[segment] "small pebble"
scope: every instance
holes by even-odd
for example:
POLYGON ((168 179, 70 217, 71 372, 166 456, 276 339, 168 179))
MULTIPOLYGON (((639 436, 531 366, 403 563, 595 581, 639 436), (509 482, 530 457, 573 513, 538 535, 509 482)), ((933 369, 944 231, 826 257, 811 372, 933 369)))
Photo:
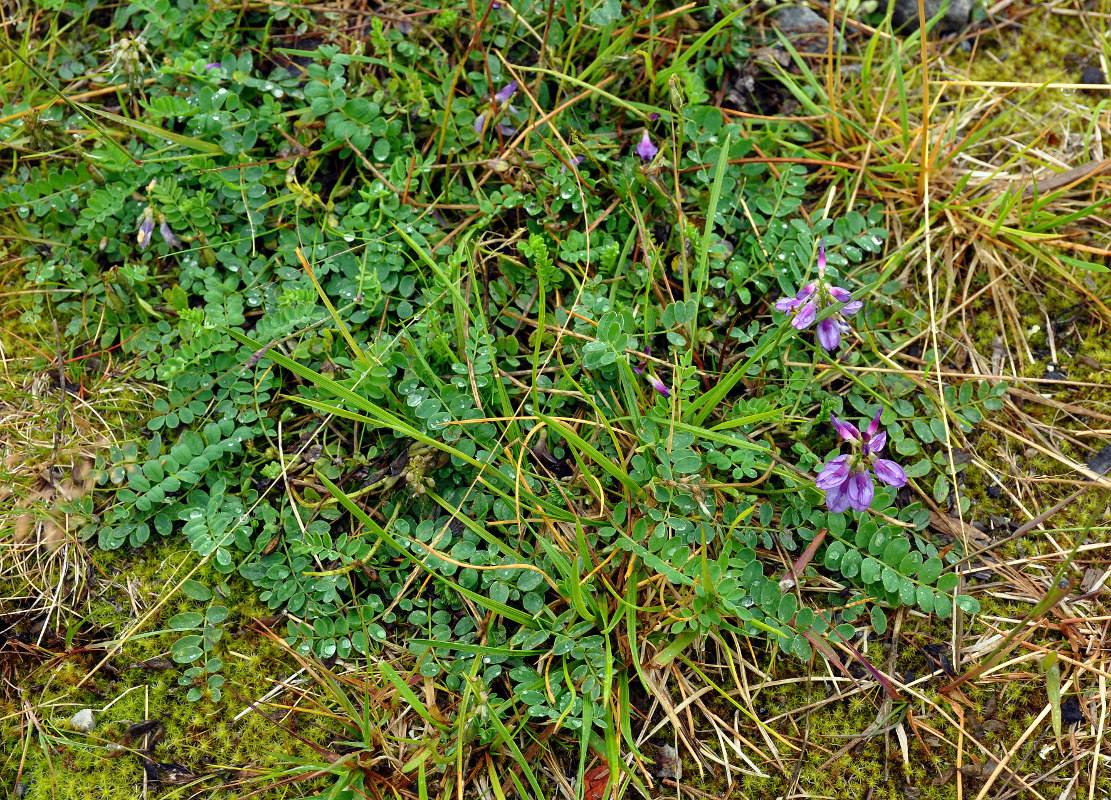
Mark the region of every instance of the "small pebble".
POLYGON ((790 33, 802 32, 827 31, 829 26, 827 20, 810 9, 802 6, 786 6, 775 11, 775 20, 782 30, 790 33))
POLYGON ((1086 462, 1089 469, 1098 474, 1107 474, 1111 469, 1111 445, 1106 445, 1086 462))
POLYGON ((1104 84, 1106 81, 1102 70, 1098 67, 1088 67, 1083 70, 1080 79, 1080 84, 1104 84))
POLYGON ((657 775, 662 778, 673 778, 677 781, 681 780, 683 772, 682 765, 678 752, 674 747, 665 744, 660 746, 658 750, 657 775))
POLYGON ((89 733, 93 731, 96 725, 95 715, 91 709, 83 709, 74 714, 70 721, 70 725, 74 730, 84 733, 89 733))
POLYGON ((1084 720, 1084 715, 1081 709, 1076 695, 1069 695, 1061 704, 1062 720, 1067 726, 1084 720))

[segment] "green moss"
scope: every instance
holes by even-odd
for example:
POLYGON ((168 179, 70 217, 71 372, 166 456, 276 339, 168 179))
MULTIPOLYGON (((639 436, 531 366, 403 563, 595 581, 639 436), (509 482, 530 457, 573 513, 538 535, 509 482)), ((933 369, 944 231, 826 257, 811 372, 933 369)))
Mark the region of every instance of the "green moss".
MULTIPOLYGON (((970 55, 957 50, 947 56, 947 60, 959 72, 976 81, 1034 83, 1079 83, 1083 68, 1090 66, 1099 66, 1099 51, 1086 52, 1077 44, 1092 40, 1082 20, 1076 15, 1055 13, 1042 3, 1017 26, 1004 27, 997 32, 978 38, 975 52, 970 55)), ((1010 103, 1028 116, 1041 117, 1055 116, 1057 121, 1063 109, 1072 111, 1080 119, 1087 119, 1106 96, 1102 93, 1084 93, 1060 90, 1023 90, 1010 95, 1010 103)), ((1042 131, 1029 127, 1031 133, 1042 131)))
MULTIPOLYGON (((42 736, 33 734, 19 778, 28 787, 27 800, 53 800, 57 798, 114 798, 133 793, 143 776, 141 758, 131 753, 113 756, 108 746, 119 741, 130 724, 156 718, 166 727, 164 737, 151 756, 156 761, 177 763, 208 779, 202 785, 211 787, 225 781, 214 772, 240 766, 277 769, 286 757, 312 758, 312 750, 274 723, 253 712, 236 723, 233 719, 245 705, 235 695, 255 700, 272 688, 266 677, 284 677, 298 669, 295 661, 278 645, 249 628, 243 627, 223 637, 217 653, 223 657, 226 691, 220 702, 186 702, 185 688, 177 684, 178 669, 155 673, 136 664, 152 657, 165 657, 178 634, 170 632, 132 639, 82 686, 78 686, 104 654, 99 648, 87 653, 75 652, 22 670, 19 685, 41 723, 42 736), (96 731, 87 736, 68 730, 68 718, 83 706, 98 710, 96 731)), ((175 542, 157 543, 138 554, 93 552, 94 563, 101 568, 112 565, 107 574, 127 574, 136 597, 148 608, 165 591, 165 570, 185 557, 192 563, 196 561, 175 542)), ((104 580, 91 614, 75 638, 101 641, 116 635, 135 618, 123 588, 104 580)), ((232 613, 229 622, 265 615, 249 587, 234 577, 227 582, 232 591, 225 601, 232 613)), ((11 698, 0 705, 4 712, 0 738, 9 743, 20 741, 21 706, 11 698)), ((0 765, 0 784, 14 785, 24 747, 16 745, 13 755, 0 765)), ((165 627, 164 619, 181 608, 195 609, 199 604, 174 598, 144 632, 165 627)), ((298 734, 318 743, 328 739, 327 727, 303 727, 298 734)), ((190 797, 198 787, 168 787, 158 793, 159 798, 190 797)), ((214 585, 218 576, 204 568, 195 576, 214 585)))

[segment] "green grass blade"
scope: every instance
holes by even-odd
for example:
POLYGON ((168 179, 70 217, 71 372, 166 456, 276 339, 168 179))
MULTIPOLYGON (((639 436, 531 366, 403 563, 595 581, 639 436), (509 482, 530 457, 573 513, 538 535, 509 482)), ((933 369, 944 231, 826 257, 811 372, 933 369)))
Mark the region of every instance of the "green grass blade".
POLYGON ((526 613, 478 593, 465 588, 442 575, 412 553, 387 530, 381 526, 356 504, 337 486, 324 475, 316 476, 344 508, 361 522, 373 533, 385 541, 413 564, 420 567, 436 580, 475 602, 480 606, 520 624, 533 629, 538 627, 537 621, 526 613))
POLYGON ((437 728, 445 729, 449 727, 434 718, 427 708, 407 684, 388 662, 382 661, 377 665, 379 670, 383 673, 410 707, 423 719, 437 728))
POLYGON ((549 427, 557 432, 571 445, 589 456, 602 469, 625 486, 633 495, 638 497, 642 495, 644 490, 623 470, 615 464, 613 460, 607 457, 575 433, 569 427, 554 419, 542 414, 537 414, 549 427))
MULTIPOLYGON (((96 107, 83 104, 72 103, 85 116, 95 115, 132 129, 173 143, 194 151, 214 156, 228 156, 221 146, 216 144, 163 129, 151 124, 121 116, 96 107)), ((134 159, 128 154, 128 158, 134 159)))

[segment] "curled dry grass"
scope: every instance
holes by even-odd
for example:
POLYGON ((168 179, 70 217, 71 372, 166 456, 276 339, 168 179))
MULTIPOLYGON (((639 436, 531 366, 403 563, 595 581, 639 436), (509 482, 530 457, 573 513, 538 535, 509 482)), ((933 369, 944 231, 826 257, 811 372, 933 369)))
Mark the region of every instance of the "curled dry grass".
POLYGON ((0 447, 0 581, 4 595, 0 602, 0 633, 32 620, 36 647, 46 640, 58 641, 74 621, 88 615, 90 582, 96 577, 88 549, 77 534, 93 515, 94 462, 98 454, 123 434, 147 389, 127 379, 127 365, 116 362, 110 353, 76 355, 59 339, 35 341, 6 326, 0 335, 0 447))

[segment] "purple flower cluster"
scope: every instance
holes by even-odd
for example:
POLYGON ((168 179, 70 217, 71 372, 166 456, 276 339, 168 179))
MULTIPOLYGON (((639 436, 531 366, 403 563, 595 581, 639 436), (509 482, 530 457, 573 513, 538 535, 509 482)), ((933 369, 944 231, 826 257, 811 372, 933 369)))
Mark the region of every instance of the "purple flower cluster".
POLYGON ((907 482, 907 474, 896 462, 877 457, 887 441, 887 434, 880 429, 881 408, 875 415, 864 432, 859 431, 853 424, 839 420, 831 414, 831 422, 838 434, 852 445, 854 452, 837 456, 826 463, 816 479, 816 487, 826 492, 825 500, 829 511, 837 513, 852 508, 859 511, 866 511, 871 504, 874 494, 873 474, 881 482, 894 487, 903 487, 907 482))
POLYGON ((842 334, 851 330, 844 320, 844 315, 852 315, 859 311, 863 305, 861 301, 852 301, 849 290, 829 284, 825 278, 826 261, 824 240, 821 240, 818 261, 819 278, 805 286, 792 298, 783 298, 776 302, 775 308, 788 314, 791 318, 791 326, 801 331, 813 324, 820 309, 843 304, 838 312, 820 321, 817 327, 818 342, 826 351, 833 352, 839 347, 842 334))
MULTIPOLYGON (((518 88, 518 82, 513 80, 491 97, 495 108, 504 105, 509 113, 515 113, 517 109, 508 102, 513 97, 518 88)), ((476 117, 473 128, 476 134, 481 134, 484 130, 489 112, 484 111, 476 117)), ((499 132, 504 136, 512 136, 517 133, 517 129, 499 122, 497 126, 499 132)))
MULTIPOLYGON (((851 508, 863 512, 869 509, 875 494, 874 480, 898 488, 906 485, 908 478, 904 470, 897 463, 879 456, 887 440, 887 433, 880 429, 881 408, 875 415, 863 432, 850 423, 839 420, 831 414, 830 421, 843 440, 850 443, 852 452, 832 457, 822 468, 815 481, 816 487, 825 492, 825 502, 830 512, 841 513, 851 508)), ((851 329, 843 317, 857 313, 864 305, 858 300, 853 300, 849 291, 826 280, 825 239, 820 242, 817 262, 818 278, 805 286, 793 297, 782 298, 775 303, 775 309, 786 313, 795 329, 804 330, 812 325, 820 312, 830 308, 833 312, 817 323, 817 341, 826 351, 833 352, 839 347, 842 335, 851 329)))
MULTIPOLYGON (((152 206, 148 206, 143 212, 139 222, 136 238, 140 250, 144 252, 151 243, 155 224, 155 213, 152 206)), ((182 245, 181 240, 174 232, 163 215, 159 214, 160 223, 159 232, 163 241, 173 249, 179 249, 182 245)))

